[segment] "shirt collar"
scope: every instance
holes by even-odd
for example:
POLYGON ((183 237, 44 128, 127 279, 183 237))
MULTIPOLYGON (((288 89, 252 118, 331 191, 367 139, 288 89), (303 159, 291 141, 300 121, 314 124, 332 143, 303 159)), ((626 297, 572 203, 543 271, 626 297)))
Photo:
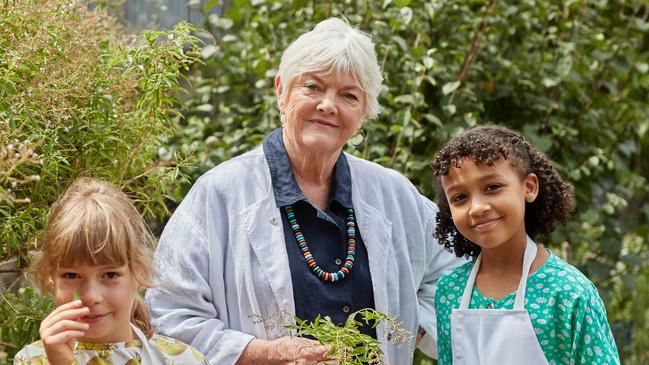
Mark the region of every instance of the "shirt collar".
MULTIPOLYGON (((278 207, 290 205, 302 200, 306 201, 307 199, 298 185, 291 170, 290 161, 283 142, 282 133, 282 128, 278 128, 268 134, 263 143, 263 149, 270 171, 275 198, 276 203, 278 207)), ((349 165, 346 157, 344 153, 340 153, 334 167, 333 176, 333 182, 331 194, 331 201, 336 201, 346 208, 352 208, 351 200, 351 175, 349 165)))

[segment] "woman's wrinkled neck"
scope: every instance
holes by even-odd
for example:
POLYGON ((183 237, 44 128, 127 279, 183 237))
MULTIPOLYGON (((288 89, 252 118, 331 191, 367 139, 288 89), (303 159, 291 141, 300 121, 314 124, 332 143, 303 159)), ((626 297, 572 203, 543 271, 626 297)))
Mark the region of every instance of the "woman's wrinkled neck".
POLYGON ((302 148, 294 141, 289 138, 285 133, 282 137, 288 155, 292 170, 299 185, 306 184, 316 186, 322 186, 330 183, 332 178, 335 165, 341 152, 340 150, 333 153, 326 153, 313 151, 302 148))
POLYGON ((331 153, 326 153, 316 152, 302 148, 288 138, 283 133, 283 139, 290 163, 292 172, 299 187, 310 203, 322 211, 326 210, 332 188, 333 174, 335 164, 341 152, 331 153))

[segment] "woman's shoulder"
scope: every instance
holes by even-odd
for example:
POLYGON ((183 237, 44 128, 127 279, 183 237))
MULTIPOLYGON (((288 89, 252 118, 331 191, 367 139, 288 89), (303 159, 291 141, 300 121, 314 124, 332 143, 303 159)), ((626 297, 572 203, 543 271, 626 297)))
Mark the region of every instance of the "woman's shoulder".
POLYGON ((216 183, 221 184, 228 181, 234 181, 240 184, 242 178, 253 176, 252 172, 257 171, 265 174, 268 170, 264 153, 262 147, 258 147, 220 163, 209 170, 199 177, 196 183, 206 184, 210 185, 216 183))
POLYGON ((389 168, 382 166, 377 163, 347 154, 345 154, 349 163, 354 191, 358 193, 367 201, 377 201, 390 202, 397 201, 407 206, 419 206, 427 211, 436 207, 430 200, 421 194, 408 178, 399 172, 389 168))
POLYGON ((154 334, 150 340, 150 341, 165 357, 168 360, 167 363, 185 364, 207 364, 207 360, 203 354, 194 347, 180 340, 162 335, 158 334, 154 334))
POLYGON ((397 171, 387 167, 385 167, 375 162, 371 161, 346 153, 345 152, 351 171, 356 175, 360 177, 374 178, 378 176, 396 181, 404 181, 409 182, 409 180, 402 174, 397 171))
POLYGON ((223 162, 207 171, 196 180, 189 191, 183 199, 193 206, 201 202, 214 202, 213 196, 240 196, 241 189, 248 189, 248 193, 244 196, 254 198, 252 193, 257 191, 264 197, 268 192, 271 184, 270 175, 262 148, 257 146, 257 148, 223 162))

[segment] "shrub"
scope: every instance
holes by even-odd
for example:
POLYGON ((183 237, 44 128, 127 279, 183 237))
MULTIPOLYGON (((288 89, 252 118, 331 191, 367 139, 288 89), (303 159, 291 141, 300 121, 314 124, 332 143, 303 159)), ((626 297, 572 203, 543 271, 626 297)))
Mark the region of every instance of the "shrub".
MULTIPOLYGON (((26 265, 28 251, 38 249, 38 240, 50 206, 75 178, 89 176, 106 179, 130 194, 141 211, 154 226, 168 215, 166 200, 183 178, 180 166, 187 161, 184 156, 167 154, 162 150, 167 137, 174 133, 175 120, 179 117, 177 93, 180 89, 181 71, 186 70, 197 60, 196 38, 191 35, 192 27, 183 22, 168 32, 147 32, 139 39, 127 34, 113 17, 101 9, 90 11, 84 1, 15 0, 0 2, 0 243, 0 262, 18 256, 17 272, 26 265)), ((18 316, 16 311, 23 299, 35 297, 25 288, 18 297, 7 293, 0 298, 1 345, 12 359, 16 350, 33 338, 47 306, 35 306, 32 313, 18 316)))

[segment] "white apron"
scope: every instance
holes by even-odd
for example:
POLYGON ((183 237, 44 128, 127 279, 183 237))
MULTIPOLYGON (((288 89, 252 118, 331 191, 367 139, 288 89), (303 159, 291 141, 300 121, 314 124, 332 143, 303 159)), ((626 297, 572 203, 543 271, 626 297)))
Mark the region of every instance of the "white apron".
POLYGON ((466 284, 459 309, 452 310, 451 319, 451 334, 453 358, 453 365, 549 365, 542 351, 527 311, 524 307, 527 279, 531 265, 536 255, 537 249, 536 245, 528 236, 524 257, 522 274, 516 294, 513 310, 501 309, 468 309, 476 277, 481 261, 481 255, 479 255, 466 284))

